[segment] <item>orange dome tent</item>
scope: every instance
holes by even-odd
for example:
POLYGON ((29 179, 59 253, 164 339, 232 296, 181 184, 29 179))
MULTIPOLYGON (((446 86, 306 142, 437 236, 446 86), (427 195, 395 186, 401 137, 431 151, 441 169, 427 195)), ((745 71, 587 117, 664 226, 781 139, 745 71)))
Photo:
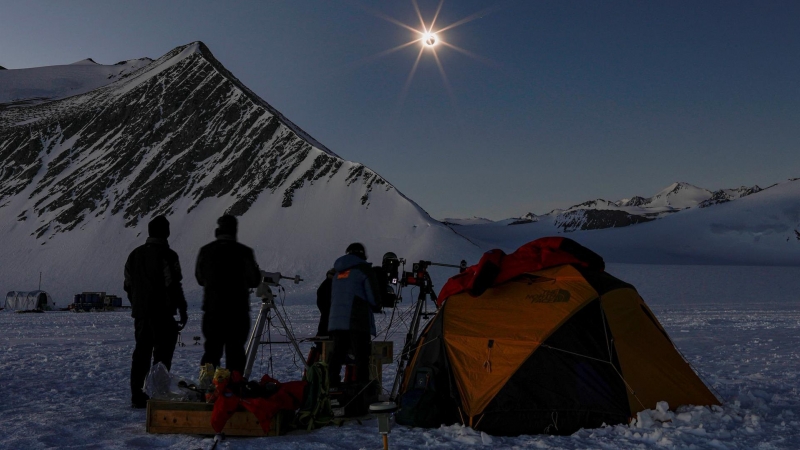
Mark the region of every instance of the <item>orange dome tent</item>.
POLYGON ((401 386, 398 424, 433 427, 457 421, 494 435, 548 434, 570 434, 580 429, 627 422, 641 410, 654 409, 658 401, 667 401, 670 406, 720 404, 679 353, 670 338, 633 286, 606 274, 602 257, 567 238, 544 238, 528 243, 508 255, 497 249, 486 253, 479 263, 449 280, 441 290, 438 312, 419 337, 401 386))

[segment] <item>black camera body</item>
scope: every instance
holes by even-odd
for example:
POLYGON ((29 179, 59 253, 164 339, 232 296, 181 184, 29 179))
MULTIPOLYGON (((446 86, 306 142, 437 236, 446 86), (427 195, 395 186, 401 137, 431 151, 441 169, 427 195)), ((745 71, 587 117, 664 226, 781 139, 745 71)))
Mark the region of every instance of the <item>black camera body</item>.
POLYGON ((404 271, 401 280, 401 286, 405 287, 408 286, 413 286, 424 287, 429 277, 427 273, 427 268, 431 265, 431 261, 426 261, 422 260, 417 263, 413 263, 411 272, 404 271))
POLYGON ((399 300, 397 288, 398 283, 400 283, 399 272, 400 263, 405 260, 393 257, 384 259, 382 264, 376 272, 381 291, 381 306, 385 308, 394 308, 399 300))

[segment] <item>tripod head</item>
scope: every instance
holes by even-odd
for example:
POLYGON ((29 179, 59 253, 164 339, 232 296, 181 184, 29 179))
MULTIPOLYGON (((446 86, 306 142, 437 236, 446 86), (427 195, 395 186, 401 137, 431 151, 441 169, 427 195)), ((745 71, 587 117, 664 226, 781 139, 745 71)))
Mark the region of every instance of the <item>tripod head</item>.
POLYGON ((304 281, 298 274, 293 277, 284 276, 279 272, 268 272, 261 270, 261 281, 256 290, 256 296, 262 298, 264 302, 271 301, 274 297, 271 287, 276 286, 274 287, 280 286, 280 280, 285 279, 292 280, 294 284, 298 284, 302 281, 304 281))
POLYGON ((461 273, 465 271, 467 264, 463 259, 459 265, 455 265, 442 263, 438 263, 424 260, 420 260, 419 262, 413 263, 411 272, 403 272, 403 275, 400 281, 401 286, 417 286, 424 290, 427 294, 433 291, 433 285, 428 271, 428 267, 433 266, 458 268, 461 273))

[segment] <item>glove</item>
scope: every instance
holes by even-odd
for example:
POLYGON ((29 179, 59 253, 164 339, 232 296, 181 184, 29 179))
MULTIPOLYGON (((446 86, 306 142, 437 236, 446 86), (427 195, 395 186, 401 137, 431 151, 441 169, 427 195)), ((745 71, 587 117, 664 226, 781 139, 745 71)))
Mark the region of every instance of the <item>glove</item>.
POLYGON ((182 331, 186 325, 188 318, 187 311, 183 310, 179 312, 180 318, 181 319, 177 322, 178 330, 178 331, 182 331))

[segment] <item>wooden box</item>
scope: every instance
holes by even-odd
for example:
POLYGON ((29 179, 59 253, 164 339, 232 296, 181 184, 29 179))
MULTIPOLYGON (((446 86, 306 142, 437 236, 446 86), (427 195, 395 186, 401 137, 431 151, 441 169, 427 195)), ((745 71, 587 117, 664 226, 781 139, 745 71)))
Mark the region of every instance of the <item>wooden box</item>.
MULTIPOLYGON (((176 402, 156 400, 149 400, 147 405, 146 424, 146 432, 157 434, 183 434, 216 435, 215 430, 211 426, 211 417, 214 405, 202 402, 176 402)), ((240 407, 228 421, 222 431, 229 436, 277 436, 286 431, 284 422, 288 415, 281 411, 273 418, 269 434, 263 431, 254 415, 240 407)))

